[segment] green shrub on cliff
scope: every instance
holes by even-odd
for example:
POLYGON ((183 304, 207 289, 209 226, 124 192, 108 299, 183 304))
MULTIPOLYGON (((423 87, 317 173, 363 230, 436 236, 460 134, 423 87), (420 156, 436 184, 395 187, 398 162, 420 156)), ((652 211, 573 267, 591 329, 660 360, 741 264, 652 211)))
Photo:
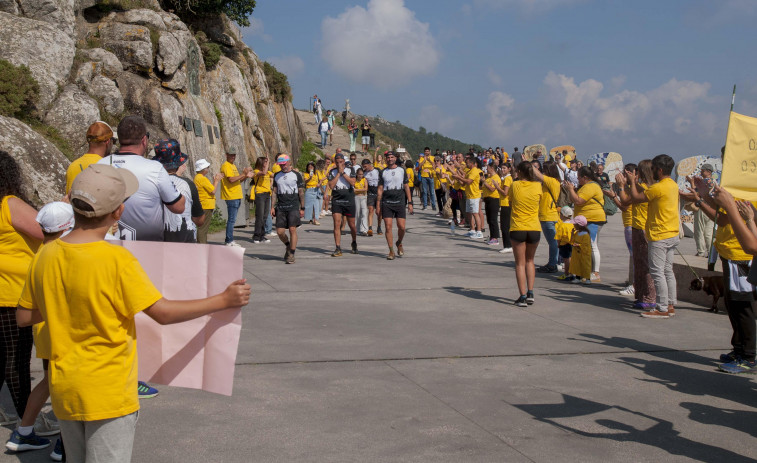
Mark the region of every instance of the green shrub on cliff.
POLYGON ((249 17, 252 13, 256 5, 256 0, 163 0, 164 6, 175 11, 180 16, 194 16, 215 15, 223 13, 230 19, 243 27, 250 27, 249 17))
POLYGON ((211 70, 216 66, 219 61, 222 54, 222 50, 220 45, 212 42, 203 43, 200 47, 202 52, 206 68, 206 69, 211 70))
POLYGON ((275 101, 280 103, 290 101, 292 101, 292 97, 291 88, 288 82, 288 79, 286 75, 280 72, 271 64, 266 61, 263 64, 263 68, 268 84, 269 89, 274 98, 275 101))
POLYGON ((0 59, 0 114, 11 117, 26 118, 34 111, 34 107, 39 95, 39 85, 32 75, 28 67, 24 66, 15 66, 11 63, 5 60, 0 59))

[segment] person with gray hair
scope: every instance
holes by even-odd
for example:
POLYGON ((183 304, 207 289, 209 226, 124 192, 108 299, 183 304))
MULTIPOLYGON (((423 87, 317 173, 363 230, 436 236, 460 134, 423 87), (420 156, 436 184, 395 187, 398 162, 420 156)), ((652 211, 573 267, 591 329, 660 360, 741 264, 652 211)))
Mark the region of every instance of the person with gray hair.
MULTIPOLYGON (((697 251, 696 256, 709 257, 709 248, 712 243, 714 223, 700 208, 694 214, 694 237, 697 251)), ((704 163, 700 170, 700 176, 711 186, 716 183, 712 176, 714 170, 712 164, 704 163)))

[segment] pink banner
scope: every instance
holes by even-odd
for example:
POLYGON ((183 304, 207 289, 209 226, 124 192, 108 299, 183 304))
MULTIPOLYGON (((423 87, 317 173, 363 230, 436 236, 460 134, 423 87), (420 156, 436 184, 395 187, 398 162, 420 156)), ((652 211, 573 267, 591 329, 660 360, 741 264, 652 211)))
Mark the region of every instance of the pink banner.
MULTIPOLYGON (((232 392, 236 357, 241 329, 241 308, 233 308, 179 324, 162 326, 143 313, 138 314, 136 321, 140 380, 174 386, 193 388, 230 396, 232 392)), ((177 300, 201 299, 223 292, 229 284, 243 277, 243 249, 216 245, 128 241, 113 241, 127 249, 138 259, 153 283, 166 299, 177 300)))

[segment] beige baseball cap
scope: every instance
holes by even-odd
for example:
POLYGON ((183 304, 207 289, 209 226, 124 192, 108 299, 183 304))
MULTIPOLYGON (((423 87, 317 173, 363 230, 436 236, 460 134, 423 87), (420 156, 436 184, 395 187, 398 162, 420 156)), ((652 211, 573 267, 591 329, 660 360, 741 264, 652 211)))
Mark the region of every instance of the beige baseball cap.
POLYGON ((73 182, 70 194, 71 199, 78 199, 92 207, 92 211, 80 210, 74 206, 74 211, 86 217, 101 217, 111 213, 129 197, 139 189, 139 182, 135 175, 127 169, 114 167, 106 164, 92 164, 77 176, 73 182))

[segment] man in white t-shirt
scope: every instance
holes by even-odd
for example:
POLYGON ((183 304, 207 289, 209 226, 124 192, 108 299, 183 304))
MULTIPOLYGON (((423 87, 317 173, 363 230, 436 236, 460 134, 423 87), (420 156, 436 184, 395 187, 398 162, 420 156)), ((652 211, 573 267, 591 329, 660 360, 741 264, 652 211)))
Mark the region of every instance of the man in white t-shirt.
POLYGON ((149 134, 146 129, 146 122, 139 116, 127 116, 120 122, 117 132, 119 134, 120 148, 118 153, 104 157, 99 163, 112 165, 118 168, 125 168, 132 172, 139 179, 139 190, 124 203, 125 208, 118 225, 118 238, 124 240, 155 241, 163 241, 164 235, 163 204, 170 211, 176 214, 183 214, 185 207, 185 198, 177 190, 161 163, 144 158, 149 142, 149 134))

